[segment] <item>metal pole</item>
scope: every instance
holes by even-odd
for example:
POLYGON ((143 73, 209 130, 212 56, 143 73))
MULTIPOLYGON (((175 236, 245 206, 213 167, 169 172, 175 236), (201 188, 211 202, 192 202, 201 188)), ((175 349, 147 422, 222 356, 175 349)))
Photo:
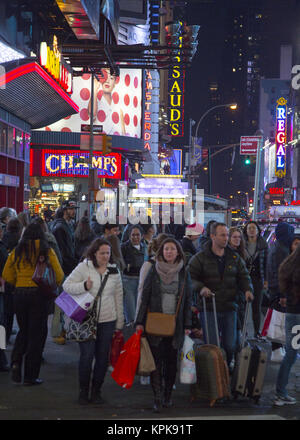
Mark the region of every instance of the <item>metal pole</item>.
POLYGON ((89 157, 89 185, 88 191, 89 195, 88 200, 89 206, 88 213, 90 219, 92 216, 93 193, 93 182, 92 161, 94 149, 94 136, 93 132, 94 118, 94 73, 92 73, 91 78, 91 105, 90 109, 91 113, 90 118, 90 136, 89 157))
POLYGON ((253 204, 253 219, 255 220, 257 219, 258 205, 258 198, 260 191, 260 175, 261 163, 263 147, 263 140, 262 133, 260 130, 258 136, 261 136, 258 145, 256 157, 255 181, 254 195, 253 204))
POLYGON ((212 174, 211 163, 212 165, 211 158, 211 152, 209 147, 208 152, 208 177, 209 181, 208 190, 208 194, 212 194, 212 174))

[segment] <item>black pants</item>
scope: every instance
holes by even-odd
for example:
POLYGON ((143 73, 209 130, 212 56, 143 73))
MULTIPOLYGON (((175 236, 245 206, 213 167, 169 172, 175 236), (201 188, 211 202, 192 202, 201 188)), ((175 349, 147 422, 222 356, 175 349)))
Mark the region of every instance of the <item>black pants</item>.
POLYGON ((168 338, 166 337, 161 340, 158 346, 150 345, 151 350, 153 355, 156 366, 156 371, 152 372, 150 378, 153 391, 155 396, 161 396, 163 389, 163 380, 165 393, 171 392, 176 379, 177 367, 177 358, 178 350, 172 346, 172 337, 168 338))
POLYGON ((14 316, 14 306, 13 293, 15 288, 7 283, 5 283, 5 291, 3 295, 4 301, 4 325, 6 332, 6 342, 8 345, 10 337, 12 333, 13 324, 14 316))
POLYGON ((254 328, 254 331, 255 335, 260 332, 261 316, 261 310, 263 295, 263 283, 261 279, 261 278, 255 276, 251 276, 254 292, 253 291, 254 297, 254 299, 252 303, 252 316, 254 328))
POLYGON ((11 357, 11 362, 22 365, 24 356, 24 381, 31 381, 36 379, 39 375, 41 364, 43 351, 47 335, 47 323, 49 300, 45 298, 38 288, 17 288, 14 294, 14 305, 19 331, 16 337, 14 346, 11 357))

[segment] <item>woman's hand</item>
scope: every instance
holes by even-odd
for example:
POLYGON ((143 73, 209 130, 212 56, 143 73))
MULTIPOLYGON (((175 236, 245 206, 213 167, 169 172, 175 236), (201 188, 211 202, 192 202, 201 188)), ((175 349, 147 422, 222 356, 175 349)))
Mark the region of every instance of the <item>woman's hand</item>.
POLYGON ((93 287, 93 282, 90 278, 90 276, 89 276, 86 282, 86 288, 88 291, 92 289, 91 288, 93 287))
POLYGON ((189 329, 185 329, 185 335, 187 335, 187 336, 191 334, 191 330, 189 329))
POLYGON ((137 325, 136 328, 136 333, 138 333, 140 331, 144 332, 144 326, 142 325, 137 325))

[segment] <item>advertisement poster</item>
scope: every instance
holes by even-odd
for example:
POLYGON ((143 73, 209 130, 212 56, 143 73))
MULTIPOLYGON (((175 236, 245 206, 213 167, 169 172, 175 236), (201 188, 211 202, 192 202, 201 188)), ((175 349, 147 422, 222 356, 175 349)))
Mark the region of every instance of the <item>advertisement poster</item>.
MULTIPOLYGON (((110 135, 119 135, 141 138, 142 92, 142 77, 141 70, 133 69, 121 69, 119 77, 111 75, 109 69, 102 69, 102 76, 98 75, 99 81, 95 79, 94 86, 94 124, 103 126, 103 133, 110 135)), ((80 132, 82 124, 90 124, 91 102, 91 74, 84 74, 82 77, 73 77, 73 93, 70 98, 79 106, 79 113, 74 115, 69 116, 55 123, 43 128, 42 130, 55 131, 80 132)))

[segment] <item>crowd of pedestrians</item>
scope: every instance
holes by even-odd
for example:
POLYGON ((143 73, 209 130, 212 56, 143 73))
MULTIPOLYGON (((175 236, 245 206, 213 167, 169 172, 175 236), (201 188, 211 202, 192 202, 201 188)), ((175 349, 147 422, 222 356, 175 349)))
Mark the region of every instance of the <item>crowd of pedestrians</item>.
POLYGON ((216 344, 217 338, 213 317, 211 296, 215 297, 219 331, 229 370, 232 371, 240 343, 246 302, 251 300, 254 338, 262 340, 262 302, 266 294, 271 308, 286 312, 286 345, 272 342, 272 361, 281 362, 276 388, 275 404, 279 406, 296 402, 286 391, 290 370, 296 359, 297 350, 291 344, 291 328, 300 322, 300 237, 295 236, 293 226, 280 221, 275 230, 276 241, 268 245, 257 222, 251 220, 242 228, 234 227, 229 229, 226 224, 210 221, 205 229, 200 225, 166 225, 163 230, 152 224, 140 225, 99 224, 93 215, 91 220, 85 215, 79 219, 75 202, 67 201, 54 213, 45 212, 42 218, 38 216, 31 217, 26 211, 18 215, 13 209, 0 208, 0 325, 5 326, 7 343, 12 338, 14 315, 18 326, 10 361, 4 350, 0 350, 0 372, 10 372, 13 382, 29 386, 43 383, 39 376, 48 330, 48 315, 52 315, 51 335, 54 343, 65 344, 72 332, 71 326, 60 308, 44 295, 33 279, 37 263, 41 257, 51 265, 56 277, 57 295, 64 291, 74 296, 88 291, 95 299, 92 309, 96 320, 96 330, 93 338, 88 336, 79 343, 79 403, 83 405, 90 403, 103 404, 101 390, 109 364, 109 354, 113 335, 126 325, 146 334, 156 367, 149 377, 154 396, 154 411, 159 412, 162 405, 166 407, 173 406, 171 397, 177 374, 178 354, 186 334, 201 336, 207 342, 202 305, 202 296, 207 298, 207 327, 211 344, 216 344), (145 328, 148 312, 175 315, 176 323, 174 337, 149 336, 145 328))

